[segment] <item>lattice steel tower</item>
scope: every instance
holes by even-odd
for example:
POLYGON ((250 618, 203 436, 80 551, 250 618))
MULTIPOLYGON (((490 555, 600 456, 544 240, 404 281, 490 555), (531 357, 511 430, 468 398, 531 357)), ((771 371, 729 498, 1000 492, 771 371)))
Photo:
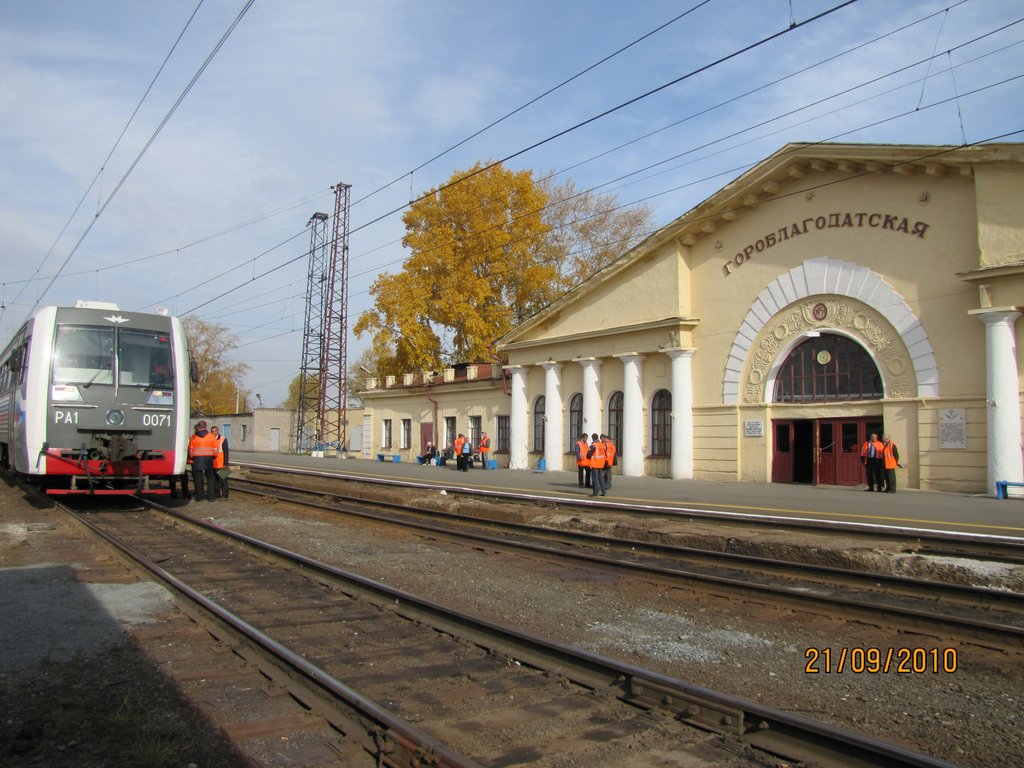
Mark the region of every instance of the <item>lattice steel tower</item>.
POLYGON ((327 223, 329 218, 326 213, 316 212, 307 223, 311 233, 310 242, 302 358, 300 370, 299 396, 297 420, 296 451, 300 453, 311 451, 320 439, 323 419, 320 400, 324 313, 325 306, 324 291, 328 271, 333 271, 328 263, 327 223))
POLYGON ((339 182, 335 187, 335 212, 331 240, 326 240, 328 214, 316 213, 310 220, 311 234, 302 366, 300 381, 296 451, 303 452, 322 448, 329 451, 343 451, 347 442, 347 337, 350 186, 339 182))

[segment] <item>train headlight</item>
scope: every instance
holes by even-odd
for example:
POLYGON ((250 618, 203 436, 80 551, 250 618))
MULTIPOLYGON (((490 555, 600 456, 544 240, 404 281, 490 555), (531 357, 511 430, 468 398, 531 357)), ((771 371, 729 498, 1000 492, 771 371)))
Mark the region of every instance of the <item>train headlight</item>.
POLYGON ((82 396, 77 386, 69 385, 52 385, 51 390, 51 400, 55 402, 60 401, 82 401, 82 396))
POLYGON ((124 422, 125 416, 123 411, 114 409, 107 412, 106 419, 107 424, 113 426, 121 426, 124 422))

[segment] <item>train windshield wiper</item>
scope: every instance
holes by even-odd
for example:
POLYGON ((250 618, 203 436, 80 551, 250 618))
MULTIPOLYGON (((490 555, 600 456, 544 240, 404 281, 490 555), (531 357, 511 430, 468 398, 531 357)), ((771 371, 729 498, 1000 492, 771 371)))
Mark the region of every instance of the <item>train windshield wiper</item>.
POLYGON ((96 372, 88 382, 83 385, 83 388, 89 388, 93 384, 100 374, 111 369, 112 365, 111 363, 107 363, 107 364, 98 370, 96 372))

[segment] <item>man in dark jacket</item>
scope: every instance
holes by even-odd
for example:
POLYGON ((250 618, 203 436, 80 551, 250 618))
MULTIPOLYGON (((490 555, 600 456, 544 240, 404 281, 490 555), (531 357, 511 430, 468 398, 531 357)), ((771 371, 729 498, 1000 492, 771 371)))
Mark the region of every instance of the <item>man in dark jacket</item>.
POLYGON ((229 446, 227 437, 222 435, 217 426, 211 426, 210 431, 218 441, 220 447, 220 451, 214 460, 214 475, 216 486, 216 490, 215 497, 227 499, 229 495, 228 478, 230 472, 229 465, 229 446))

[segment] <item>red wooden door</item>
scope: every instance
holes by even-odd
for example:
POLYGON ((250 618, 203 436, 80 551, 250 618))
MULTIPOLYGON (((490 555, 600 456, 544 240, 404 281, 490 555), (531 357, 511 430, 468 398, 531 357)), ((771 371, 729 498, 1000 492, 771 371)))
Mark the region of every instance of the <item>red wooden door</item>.
POLYGON ((826 484, 830 485, 836 483, 836 424, 828 420, 819 420, 817 425, 816 468, 815 483, 820 484, 826 484))
POLYGON ((789 483, 793 482, 793 422, 789 420, 772 420, 773 438, 772 482, 789 483))
POLYGON ((420 455, 426 453, 427 444, 436 444, 434 436, 434 424, 432 423, 421 423, 420 448, 420 455))

